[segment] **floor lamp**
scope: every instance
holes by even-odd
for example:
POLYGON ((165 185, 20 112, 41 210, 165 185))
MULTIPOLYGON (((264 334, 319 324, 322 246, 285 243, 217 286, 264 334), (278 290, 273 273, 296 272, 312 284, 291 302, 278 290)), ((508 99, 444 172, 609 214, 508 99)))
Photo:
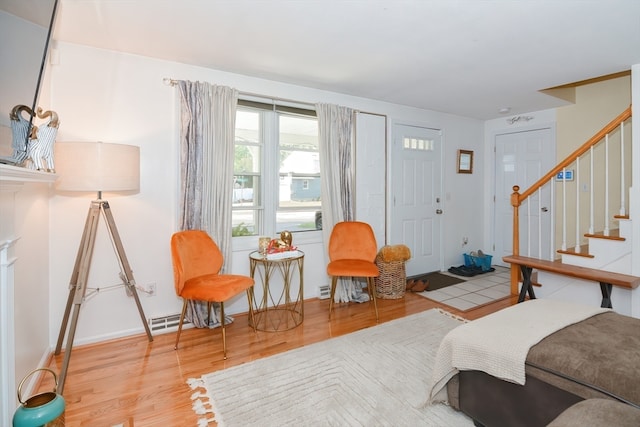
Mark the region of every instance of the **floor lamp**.
POLYGON ((68 329, 68 334, 64 358, 59 378, 57 390, 61 395, 63 391, 80 310, 86 294, 87 284, 100 216, 103 217, 120 266, 120 277, 129 295, 134 298, 149 341, 153 340, 135 285, 135 281, 110 209, 108 201, 102 199, 102 192, 121 192, 134 193, 139 191, 139 147, 128 145, 93 142, 57 142, 55 146, 56 173, 60 176, 55 184, 58 191, 89 192, 97 192, 97 200, 93 200, 90 205, 69 286, 69 294, 58 338, 55 354, 60 354, 64 338, 68 329))

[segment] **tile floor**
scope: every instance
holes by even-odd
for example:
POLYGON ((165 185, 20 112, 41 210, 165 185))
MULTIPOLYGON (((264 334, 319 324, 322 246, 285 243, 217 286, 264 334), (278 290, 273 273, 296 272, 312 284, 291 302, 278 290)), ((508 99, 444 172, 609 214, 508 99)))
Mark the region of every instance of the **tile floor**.
POLYGON ((494 265, 495 271, 471 277, 466 277, 458 276, 448 272, 441 273, 467 280, 458 284, 449 286, 438 290, 421 292, 416 294, 434 300, 463 311, 469 310, 481 305, 506 297, 510 295, 510 269, 494 265))

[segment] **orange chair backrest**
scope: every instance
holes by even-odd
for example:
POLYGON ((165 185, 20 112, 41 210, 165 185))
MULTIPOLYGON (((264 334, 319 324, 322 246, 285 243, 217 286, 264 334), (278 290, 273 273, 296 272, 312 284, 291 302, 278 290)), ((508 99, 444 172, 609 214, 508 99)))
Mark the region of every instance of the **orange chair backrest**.
POLYGON ((378 251, 376 239, 371 226, 367 223, 355 221, 346 221, 335 224, 330 237, 328 250, 330 261, 345 259, 364 260, 374 262, 378 251))
POLYGON ((190 279, 196 277, 209 274, 218 274, 223 264, 223 256, 218 246, 206 232, 201 230, 189 230, 177 232, 171 237, 171 249, 176 293, 180 295, 185 282, 190 279))

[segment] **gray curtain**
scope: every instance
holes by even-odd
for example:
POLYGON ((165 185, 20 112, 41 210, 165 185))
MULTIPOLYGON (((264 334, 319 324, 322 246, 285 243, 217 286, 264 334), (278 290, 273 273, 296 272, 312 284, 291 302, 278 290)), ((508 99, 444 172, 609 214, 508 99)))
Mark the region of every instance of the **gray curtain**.
MULTIPOLYGON (((178 81, 181 109, 180 157, 180 226, 181 230, 198 229, 207 231, 220 247, 225 261, 221 272, 230 271, 232 228, 231 214, 232 208, 234 141, 235 122, 238 93, 235 89, 202 82, 178 81)), ((219 327, 219 306, 215 304, 209 325, 206 321, 206 303, 189 304, 187 319, 197 327, 219 327)), ((233 319, 227 316, 229 323, 233 319)))
MULTIPOLYGON (((332 229, 336 223, 344 221, 351 221, 355 219, 354 205, 355 197, 353 190, 355 173, 354 168, 354 123, 355 111, 349 108, 336 105, 317 103, 316 108, 318 124, 320 163, 322 174, 321 188, 322 192, 323 237, 327 248, 332 229)), ((362 285, 357 281, 341 279, 338 283, 335 296, 335 302, 355 301, 360 302, 368 301, 369 297, 367 293, 362 292, 362 285)))

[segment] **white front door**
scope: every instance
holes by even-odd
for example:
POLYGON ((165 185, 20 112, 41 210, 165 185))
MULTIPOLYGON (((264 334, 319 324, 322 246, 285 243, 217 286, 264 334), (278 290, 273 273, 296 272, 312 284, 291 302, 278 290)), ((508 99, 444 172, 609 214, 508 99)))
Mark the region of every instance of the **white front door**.
MULTIPOLYGON (((495 138, 495 201, 494 232, 495 252, 493 263, 504 266, 503 256, 513 254, 513 209, 510 200, 514 185, 519 185, 521 194, 551 169, 555 162, 555 150, 552 128, 543 128, 532 130, 498 134, 495 138)), ((539 232, 539 230, 549 230, 552 212, 550 189, 548 185, 540 191, 533 194, 519 209, 519 226, 520 255, 549 259, 551 254, 550 237, 549 232, 539 232)))
POLYGON ((406 275, 411 276, 440 270, 441 262, 441 157, 441 130, 406 125, 396 124, 393 128, 393 146, 391 156, 392 160, 390 180, 390 235, 389 244, 406 244, 410 249, 413 257, 406 264, 406 275))

